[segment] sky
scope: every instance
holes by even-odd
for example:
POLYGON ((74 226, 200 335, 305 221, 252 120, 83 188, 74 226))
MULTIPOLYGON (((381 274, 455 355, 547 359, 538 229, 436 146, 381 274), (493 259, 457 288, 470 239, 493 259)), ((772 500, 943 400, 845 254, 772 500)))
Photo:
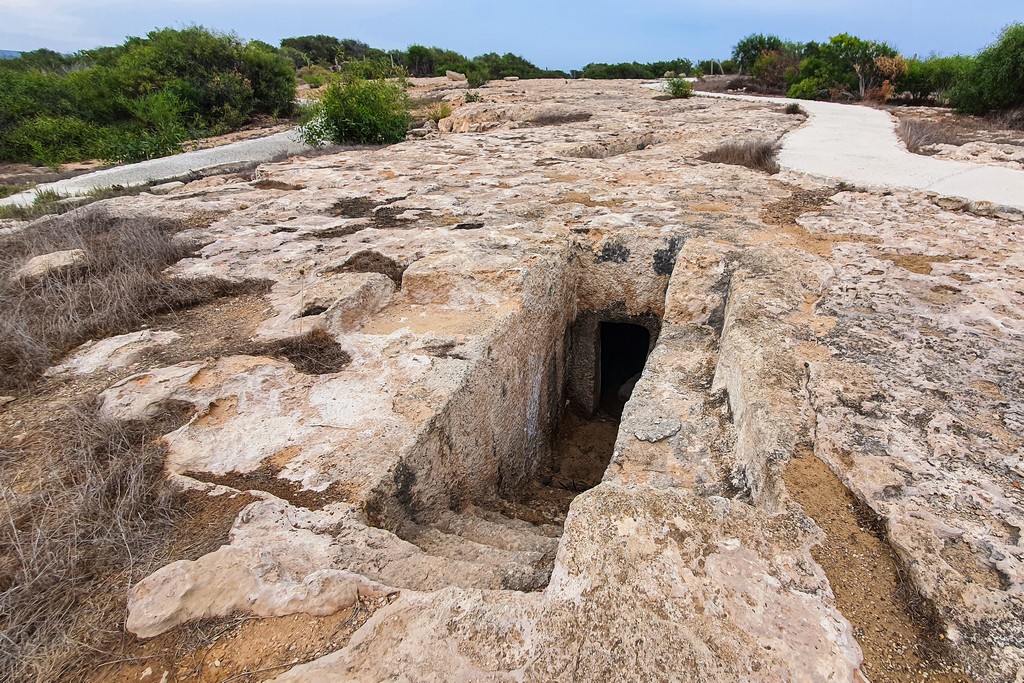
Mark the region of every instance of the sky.
POLYGON ((28 0, 0 0, 0 49, 29 50, 44 47, 63 52, 114 44, 157 28, 197 25, 277 45, 283 37, 323 33, 341 38, 355 38, 382 49, 404 48, 416 43, 453 49, 470 57, 487 52, 515 52, 544 68, 570 70, 592 62, 653 61, 683 57, 695 60, 727 57, 737 40, 754 32, 772 33, 793 41, 823 40, 843 32, 892 44, 906 56, 935 54, 973 54, 997 39, 1000 29, 1013 22, 1024 22, 1023 0, 753 0, 587 0, 432 0, 303 0, 292 4, 274 0, 28 0))

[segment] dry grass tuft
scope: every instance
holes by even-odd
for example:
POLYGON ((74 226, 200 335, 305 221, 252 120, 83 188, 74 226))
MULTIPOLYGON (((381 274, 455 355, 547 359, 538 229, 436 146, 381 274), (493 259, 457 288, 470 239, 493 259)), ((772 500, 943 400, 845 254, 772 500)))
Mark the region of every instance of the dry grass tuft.
POLYGON ((897 124, 896 133, 911 153, 926 155, 934 154, 934 151, 926 149, 930 146, 941 144, 961 145, 966 142, 965 131, 957 129, 955 125, 916 119, 903 119, 897 124))
POLYGON ((194 305, 243 287, 216 280, 171 279, 162 274, 163 269, 194 252, 195 245, 173 237, 186 226, 179 222, 145 218, 121 219, 99 211, 83 211, 37 223, 13 234, 0 236, 0 389, 24 389, 60 356, 87 340, 131 331, 156 313, 194 305), (48 275, 33 281, 16 280, 13 276, 21 266, 34 256, 77 248, 86 252, 85 268, 48 275))
POLYGON ((301 373, 311 375, 333 374, 340 371, 351 362, 351 357, 334 339, 329 333, 321 329, 317 329, 300 336, 280 341, 262 344, 256 344, 231 351, 234 353, 257 356, 267 356, 286 359, 301 373))
POLYGON ((163 478, 163 448, 156 436, 173 427, 182 416, 170 414, 161 422, 144 425, 100 421, 92 410, 78 409, 50 423, 50 435, 33 444, 0 443, 2 514, 0 521, 0 681, 64 681, 85 678, 84 658, 105 650, 105 644, 122 637, 125 595, 130 585, 155 568, 159 554, 183 509, 183 500, 163 478), (10 472, 31 451, 41 462, 30 486, 19 486, 10 472))
POLYGON ((803 107, 796 103, 790 103, 785 106, 783 112, 788 115, 799 115, 806 116, 808 115, 806 111, 803 107))
POLYGON ((775 174, 780 171, 780 167, 776 160, 776 156, 779 150, 779 143, 773 142, 750 140, 752 141, 726 143, 703 155, 699 158, 707 162, 739 165, 771 174, 775 174))
POLYGON ((535 127, 560 125, 588 121, 592 118, 592 114, 588 112, 578 111, 543 111, 527 118, 526 123, 535 127))

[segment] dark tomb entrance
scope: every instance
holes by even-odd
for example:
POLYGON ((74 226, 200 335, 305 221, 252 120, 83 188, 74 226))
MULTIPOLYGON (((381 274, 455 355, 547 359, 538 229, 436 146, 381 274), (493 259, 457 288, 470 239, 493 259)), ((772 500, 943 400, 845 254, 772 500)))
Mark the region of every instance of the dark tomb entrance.
POLYGON ((600 408, 614 418, 619 419, 638 379, 644 368, 650 348, 651 338, 650 332, 643 326, 627 323, 601 322, 600 327, 600 408))

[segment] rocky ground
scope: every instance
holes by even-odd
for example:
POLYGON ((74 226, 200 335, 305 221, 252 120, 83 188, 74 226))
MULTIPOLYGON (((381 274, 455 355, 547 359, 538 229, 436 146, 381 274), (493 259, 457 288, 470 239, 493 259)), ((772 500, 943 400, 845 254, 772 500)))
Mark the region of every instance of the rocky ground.
MULTIPOLYGON (((996 117, 990 118, 957 114, 948 109, 931 107, 892 107, 890 112, 901 121, 921 122, 925 125, 920 153, 938 158, 1011 168, 1017 170, 1024 169, 1024 134, 1018 121, 1000 120, 996 117)), ((1021 114, 1014 112, 1018 119, 1021 114)))
POLYGON ((775 105, 721 100, 668 100, 634 82, 524 81, 480 89, 484 102, 463 104, 463 90, 440 81, 421 86, 417 96, 448 100, 455 112, 402 144, 263 165, 254 177, 220 176, 190 183, 163 196, 142 195, 99 202, 78 211, 191 220, 198 254, 171 267, 173 276, 263 284, 253 290, 163 318, 158 325, 82 348, 0 411, 0 428, 24 442, 68 397, 95 392, 100 415, 119 421, 148 420, 175 408, 181 425, 165 434, 167 476, 204 502, 186 534, 214 540, 185 550, 127 591, 127 637, 89 663, 93 681, 359 680, 1024 681, 1024 314, 1024 224, 1018 214, 976 215, 963 203, 920 193, 870 192, 698 160, 723 141, 776 140, 804 122, 775 105), (620 418, 601 401, 601 323, 632 323, 650 331, 653 349, 620 418))

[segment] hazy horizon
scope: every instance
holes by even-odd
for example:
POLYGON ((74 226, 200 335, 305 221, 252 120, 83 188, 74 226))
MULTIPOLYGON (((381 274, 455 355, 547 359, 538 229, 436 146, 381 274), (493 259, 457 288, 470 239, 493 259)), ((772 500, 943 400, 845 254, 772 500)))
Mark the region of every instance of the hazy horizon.
POLYGON ((1024 19, 1019 0, 992 0, 967 7, 961 2, 913 0, 896 4, 879 0, 821 0, 775 0, 772 4, 747 0, 720 0, 714 3, 652 1, 628 3, 566 1, 558 4, 526 0, 517 4, 453 0, 430 7, 408 0, 311 0, 300 7, 271 12, 281 6, 261 0, 204 3, 197 0, 167 0, 159 6, 139 6, 126 0, 0 0, 0 10, 10 18, 0 30, 0 50, 26 51, 46 47, 63 53, 121 43, 128 36, 142 36, 154 29, 199 24, 211 29, 277 45, 283 37, 318 34, 357 39, 383 49, 403 49, 414 43, 451 49, 472 57, 486 52, 517 53, 543 68, 571 70, 592 62, 651 61, 683 57, 695 60, 727 57, 736 41, 752 33, 771 33, 795 41, 823 40, 842 32, 890 43, 906 55, 975 53, 995 40, 1003 27, 1024 19))

